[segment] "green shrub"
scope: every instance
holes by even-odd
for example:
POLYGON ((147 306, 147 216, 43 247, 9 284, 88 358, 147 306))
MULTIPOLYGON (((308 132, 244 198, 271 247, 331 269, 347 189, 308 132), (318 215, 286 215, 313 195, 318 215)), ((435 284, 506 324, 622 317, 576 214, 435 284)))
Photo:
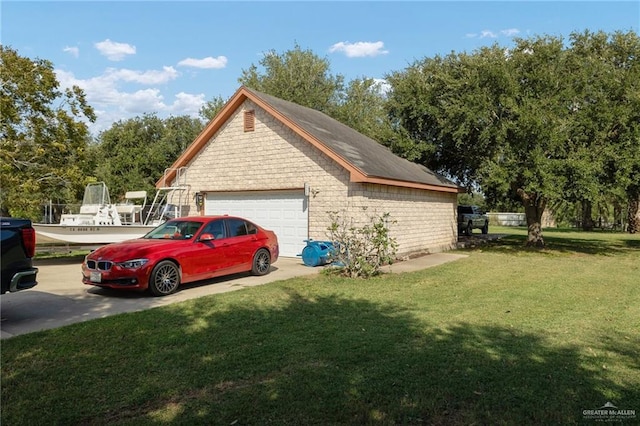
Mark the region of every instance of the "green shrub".
POLYGON ((329 212, 331 224, 328 230, 328 235, 334 246, 332 257, 339 270, 343 275, 354 278, 367 278, 379 274, 381 266, 392 263, 395 259, 397 248, 397 241, 389 235, 388 225, 396 222, 390 220, 390 213, 379 215, 368 215, 368 222, 359 227, 355 225, 352 218, 338 212, 329 212))

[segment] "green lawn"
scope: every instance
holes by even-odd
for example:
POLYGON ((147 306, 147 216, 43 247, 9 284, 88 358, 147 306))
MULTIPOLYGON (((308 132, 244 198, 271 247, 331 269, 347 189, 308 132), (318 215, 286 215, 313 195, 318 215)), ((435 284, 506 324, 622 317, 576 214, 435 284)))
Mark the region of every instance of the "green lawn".
POLYGON ((383 424, 521 425, 585 423, 583 410, 597 409, 609 401, 620 409, 635 410, 637 414, 628 424, 640 423, 640 235, 544 230, 548 248, 541 251, 524 249, 525 230, 493 227, 490 231, 510 234, 489 246, 464 251, 470 257, 421 272, 385 275, 366 281, 323 275, 289 280, 136 313, 122 315, 2 340, 1 425, 212 424, 226 425, 383 424))

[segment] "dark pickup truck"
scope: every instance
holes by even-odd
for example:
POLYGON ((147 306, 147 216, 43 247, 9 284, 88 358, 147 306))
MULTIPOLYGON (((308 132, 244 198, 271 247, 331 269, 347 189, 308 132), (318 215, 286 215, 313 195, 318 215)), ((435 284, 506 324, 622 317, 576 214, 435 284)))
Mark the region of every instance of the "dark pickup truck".
POLYGON ((37 285, 36 280, 38 269, 33 267, 32 260, 35 254, 36 238, 34 229, 30 220, 26 219, 8 218, 0 217, 0 243, 1 257, 0 261, 1 269, 0 273, 1 287, 1 294, 8 292, 14 292, 31 288, 37 285))

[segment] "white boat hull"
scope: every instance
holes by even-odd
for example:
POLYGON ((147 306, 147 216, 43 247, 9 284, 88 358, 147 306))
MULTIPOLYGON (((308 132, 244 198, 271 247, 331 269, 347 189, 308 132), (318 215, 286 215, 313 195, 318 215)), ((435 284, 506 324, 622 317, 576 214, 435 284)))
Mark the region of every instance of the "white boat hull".
MULTIPOLYGON (((183 183, 178 186, 160 187, 157 191, 151 207, 144 213, 147 200, 147 191, 128 191, 125 195, 126 202, 122 204, 112 204, 107 186, 104 182, 93 182, 86 185, 82 204, 78 213, 62 213, 59 224, 32 224, 36 231, 37 244, 49 244, 58 243, 96 245, 114 243, 142 237, 155 228, 166 219, 174 217, 181 217, 183 212, 184 191, 188 191, 188 187, 183 183), (178 193, 178 205, 174 200, 174 193, 178 193), (135 204, 134 200, 143 199, 142 204, 135 204)), ((179 172, 177 176, 178 182, 186 178, 183 172, 179 172)))
POLYGON ((38 224, 34 223, 33 226, 36 231, 38 243, 55 243, 92 244, 105 244, 123 241, 138 238, 143 236, 156 227, 155 225, 117 225, 95 226, 72 226, 56 224, 38 224))

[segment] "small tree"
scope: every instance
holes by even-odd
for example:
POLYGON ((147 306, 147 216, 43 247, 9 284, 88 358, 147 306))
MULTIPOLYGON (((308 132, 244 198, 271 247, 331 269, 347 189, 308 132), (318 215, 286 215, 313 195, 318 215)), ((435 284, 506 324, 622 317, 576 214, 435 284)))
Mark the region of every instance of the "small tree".
POLYGON ((328 229, 328 235, 335 248, 333 255, 343 275, 353 278, 367 278, 379 274, 381 266, 393 263, 397 250, 397 241, 390 236, 388 225, 391 221, 389 212, 379 216, 375 215, 368 216, 368 222, 361 226, 357 226, 353 223, 353 219, 344 214, 337 212, 328 212, 332 223, 328 229))

